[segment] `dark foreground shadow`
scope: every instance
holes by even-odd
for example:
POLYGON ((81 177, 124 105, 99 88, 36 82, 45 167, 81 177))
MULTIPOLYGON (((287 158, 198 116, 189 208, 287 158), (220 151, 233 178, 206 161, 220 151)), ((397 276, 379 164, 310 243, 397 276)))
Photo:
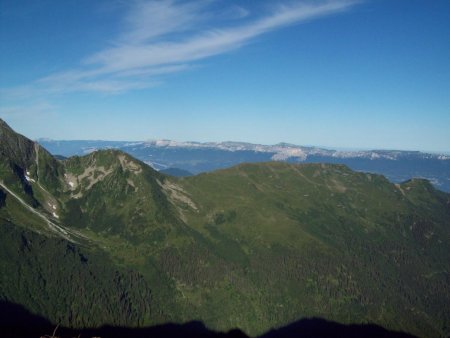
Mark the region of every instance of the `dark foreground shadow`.
MULTIPOLYGON (((249 338, 245 333, 237 329, 225 333, 213 331, 205 327, 203 323, 196 321, 183 324, 167 324, 142 328, 130 328, 105 326, 100 328, 90 329, 74 329, 58 327, 54 337, 67 338, 77 337, 84 338, 96 337, 109 338, 191 338, 249 338)), ((373 325, 345 325, 316 318, 301 320, 281 328, 269 331, 259 338, 288 338, 292 337, 305 338, 418 338, 405 333, 389 331, 379 326, 373 325)), ((45 319, 31 313, 20 305, 0 300, 0 337, 9 338, 29 338, 52 337, 56 326, 45 319)))
POLYGON ((412 338, 417 337, 406 333, 386 330, 383 327, 371 324, 356 324, 346 325, 317 318, 311 318, 309 319, 303 319, 278 329, 269 331, 269 332, 261 336, 260 338, 286 338, 290 337, 309 338, 412 338))
POLYGON ((13 337, 31 337, 38 332, 43 332, 53 326, 48 320, 39 316, 33 314, 20 305, 4 301, 0 301, 0 336, 13 337))

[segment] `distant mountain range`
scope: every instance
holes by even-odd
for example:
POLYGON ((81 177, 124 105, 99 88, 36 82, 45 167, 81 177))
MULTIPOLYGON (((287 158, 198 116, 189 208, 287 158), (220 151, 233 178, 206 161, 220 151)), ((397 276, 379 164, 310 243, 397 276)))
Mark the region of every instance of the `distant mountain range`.
POLYGON ((355 170, 383 174, 392 181, 398 183, 414 178, 425 178, 431 181, 434 186, 444 191, 450 192, 450 156, 445 154, 433 154, 416 151, 381 150, 359 151, 347 151, 326 149, 315 147, 307 147, 284 143, 273 145, 265 145, 237 142, 206 143, 192 142, 179 142, 168 140, 160 140, 140 142, 100 141, 61 141, 41 139, 37 141, 53 154, 66 156, 83 155, 99 149, 120 149, 148 164, 155 169, 175 175, 183 176, 227 168, 242 163, 264 162, 271 161, 285 161, 291 163, 331 163, 344 164, 355 170))

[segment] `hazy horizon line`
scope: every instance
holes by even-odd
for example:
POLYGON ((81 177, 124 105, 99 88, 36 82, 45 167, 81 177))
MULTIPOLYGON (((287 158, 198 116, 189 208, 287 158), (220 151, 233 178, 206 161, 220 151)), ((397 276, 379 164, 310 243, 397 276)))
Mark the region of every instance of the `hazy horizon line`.
POLYGON ((343 151, 355 152, 362 151, 390 151, 413 152, 418 152, 430 154, 445 155, 450 155, 450 150, 435 150, 413 149, 408 149, 377 147, 361 147, 335 146, 308 144, 299 144, 290 142, 282 141, 274 143, 261 143, 246 141, 225 140, 221 141, 208 141, 180 140, 165 138, 150 138, 142 140, 135 140, 127 139, 129 140, 105 139, 55 139, 43 137, 40 137, 33 140, 38 143, 43 141, 52 142, 115 142, 138 143, 161 141, 168 141, 182 143, 212 144, 235 143, 248 144, 252 145, 273 146, 281 145, 283 144, 298 147, 317 148, 326 150, 343 151))

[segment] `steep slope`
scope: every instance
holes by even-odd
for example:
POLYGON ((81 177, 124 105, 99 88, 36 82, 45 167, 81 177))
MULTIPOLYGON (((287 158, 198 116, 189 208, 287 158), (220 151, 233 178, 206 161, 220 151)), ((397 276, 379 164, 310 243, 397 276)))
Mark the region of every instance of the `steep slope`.
POLYGON ((84 157, 74 157, 64 161, 65 172, 64 176, 67 189, 61 197, 64 204, 62 215, 63 222, 78 228, 88 228, 100 234, 119 235, 124 236, 132 242, 138 242, 149 237, 156 230, 168 230, 177 225, 178 221, 174 216, 162 191, 161 185, 164 177, 144 164, 119 151, 108 150, 93 153, 84 157))
MULTIPOLYGON (((75 158, 67 164, 56 160, 40 146, 11 130, 4 122, 0 121, 0 295, 0 299, 24 305, 31 311, 49 318, 52 322, 73 327, 94 326, 107 323, 111 324, 132 326, 141 325, 147 321, 157 322, 166 320, 161 311, 152 310, 153 301, 150 285, 138 271, 119 265, 94 241, 77 229, 76 220, 65 223, 61 219, 66 211, 73 192, 66 182, 68 175, 73 174, 75 158)), ((85 193, 90 187, 83 187, 84 181, 79 183, 85 193)), ((120 164, 123 158, 113 156, 120 164)))
POLYGON ((243 164, 229 169, 183 178, 165 176, 126 154, 116 150, 106 150, 58 161, 28 140, 3 125, 0 143, 7 145, 1 155, 0 190, 0 265, 2 273, 0 279, 0 298, 20 304, 52 321, 74 327, 95 326, 107 323, 118 325, 150 325, 167 322, 184 322, 201 319, 209 328, 224 331, 237 327, 253 335, 308 317, 318 317, 347 324, 372 322, 392 330, 399 330, 425 337, 438 337, 450 334, 450 320, 447 309, 450 303, 450 195, 436 190, 426 180, 414 180, 394 185, 381 175, 357 173, 342 165, 278 163, 243 164))
POLYGON ((12 176, 22 181, 26 180, 30 182, 34 181, 39 185, 41 184, 54 193, 58 188, 58 184, 57 179, 61 171, 61 166, 57 160, 48 152, 38 144, 14 132, 4 121, 0 119, 0 169, 4 180, 8 178, 13 179, 12 176))
POLYGON ((139 273, 128 269, 119 268, 102 252, 78 247, 64 239, 50 238, 19 228, 0 219, 0 270, 2 274, 0 278, 0 299, 24 305, 31 311, 50 319, 52 322, 74 327, 85 327, 94 326, 104 323, 132 326, 142 325, 151 315, 151 288, 139 273))
POLYGON ((14 132, 4 121, 0 120, 0 188, 3 194, 7 193, 10 197, 7 210, 3 210, 3 214, 7 214, 9 220, 16 220, 20 223, 27 218, 27 225, 37 227, 40 231, 56 233, 68 239, 71 237, 70 230, 59 226, 57 221, 59 209, 58 197, 62 190, 60 178, 64 169, 62 164, 51 156, 44 148, 21 135, 14 132))

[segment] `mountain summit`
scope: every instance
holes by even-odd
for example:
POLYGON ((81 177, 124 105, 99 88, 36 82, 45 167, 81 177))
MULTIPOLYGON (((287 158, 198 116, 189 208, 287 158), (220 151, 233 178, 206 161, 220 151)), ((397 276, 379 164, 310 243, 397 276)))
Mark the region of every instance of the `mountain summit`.
POLYGON ((53 323, 75 328, 94 327, 106 324, 131 327, 198 320, 214 330, 227 331, 236 327, 254 336, 310 316, 343 323, 370 323, 424 337, 437 337, 450 335, 450 287, 448 282, 450 267, 450 195, 437 190, 427 180, 415 179, 395 185, 380 175, 352 171, 345 164, 296 164, 281 162, 242 164, 231 168, 184 178, 174 178, 160 173, 122 151, 109 149, 58 160, 37 144, 15 133, 1 120, 0 130, 0 299, 20 305, 53 323))

